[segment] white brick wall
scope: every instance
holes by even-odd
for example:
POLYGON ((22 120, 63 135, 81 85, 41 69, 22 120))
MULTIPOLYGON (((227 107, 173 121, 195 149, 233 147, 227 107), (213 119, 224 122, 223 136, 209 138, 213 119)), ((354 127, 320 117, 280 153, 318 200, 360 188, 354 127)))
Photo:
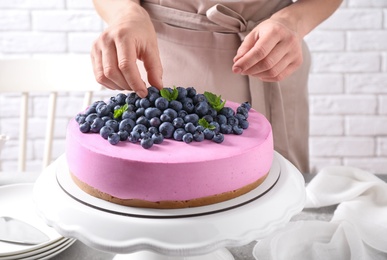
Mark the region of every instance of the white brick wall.
MULTIPOLYGON (((350 165, 377 173, 387 173, 387 0, 346 0, 336 13, 306 37, 313 59, 310 81, 311 126, 310 146, 312 169, 313 173, 328 165, 350 165)), ((105 26, 94 10, 91 1, 81 0, 22 0, 18 1, 2 0, 0 4, 0 57, 6 57, 75 54, 88 54, 92 43, 105 26)), ((38 169, 44 132, 44 124, 43 119, 47 100, 41 96, 36 96, 30 105, 31 117, 31 138, 27 152, 29 169, 38 169)), ((68 99, 62 96, 59 101, 62 108, 55 134, 54 156, 59 156, 63 151, 65 134, 64 130, 69 118, 75 114, 82 101, 82 97, 72 96, 68 99)), ((14 138, 18 135, 15 131, 17 123, 17 96, 0 96, 0 132, 7 134, 14 138)), ((2 169, 13 170, 16 164, 16 142, 10 139, 5 148, 7 152, 1 154, 2 169)))

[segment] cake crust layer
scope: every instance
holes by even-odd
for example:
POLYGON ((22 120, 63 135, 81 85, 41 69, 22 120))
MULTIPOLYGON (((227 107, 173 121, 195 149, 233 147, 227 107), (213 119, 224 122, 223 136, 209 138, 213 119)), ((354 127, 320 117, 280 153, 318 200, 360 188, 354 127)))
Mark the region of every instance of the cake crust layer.
POLYGON ((241 188, 235 190, 214 195, 205 197, 182 201, 160 201, 154 202, 137 199, 121 199, 108 194, 101 191, 83 182, 77 178, 74 174, 70 173, 73 180, 78 187, 82 190, 90 195, 106 201, 121 205, 133 207, 149 208, 164 209, 171 209, 184 208, 204 206, 213 204, 229 200, 238 197, 251 191, 259 186, 266 178, 268 174, 265 175, 254 182, 247 185, 241 188))

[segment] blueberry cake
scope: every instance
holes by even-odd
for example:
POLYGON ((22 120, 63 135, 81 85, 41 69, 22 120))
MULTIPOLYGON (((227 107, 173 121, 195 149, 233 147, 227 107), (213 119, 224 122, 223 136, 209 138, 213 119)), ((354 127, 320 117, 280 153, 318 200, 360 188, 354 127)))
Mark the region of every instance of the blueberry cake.
POLYGON ((209 93, 198 94, 194 88, 166 88, 160 91, 150 86, 147 98, 140 98, 134 93, 118 94, 107 101, 97 101, 69 122, 66 139, 66 155, 71 177, 82 190, 95 197, 125 206, 155 208, 180 208, 202 206, 220 202, 234 198, 250 191, 262 183, 269 171, 273 160, 273 142, 271 125, 264 116, 252 109, 248 103, 239 104, 222 100, 220 96, 209 93))

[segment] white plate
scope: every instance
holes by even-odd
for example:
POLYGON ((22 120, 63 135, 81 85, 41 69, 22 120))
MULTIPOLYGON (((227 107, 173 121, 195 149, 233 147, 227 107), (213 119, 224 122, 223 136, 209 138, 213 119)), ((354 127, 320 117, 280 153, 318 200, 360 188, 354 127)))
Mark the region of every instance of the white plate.
POLYGON ((11 185, 0 186, 0 216, 10 216, 21 220, 39 229, 49 237, 48 241, 42 244, 29 246, 13 244, 12 243, 0 242, 0 257, 3 257, 27 252, 46 247, 62 238, 62 236, 55 230, 47 225, 36 213, 35 205, 32 198, 33 184, 11 184, 11 185))
POLYGON ((68 239, 68 240, 64 242, 56 247, 46 251, 39 254, 38 254, 24 258, 20 258, 20 260, 42 260, 49 259, 62 252, 72 245, 76 240, 77 239, 68 239))
POLYGON ((255 240, 264 238, 277 229, 285 225, 292 217, 303 209, 306 197, 303 177, 297 169, 279 154, 275 153, 274 159, 279 165, 281 173, 279 179, 271 189, 259 198, 236 208, 211 214, 174 218, 142 218, 111 213, 89 206, 70 197, 58 184, 56 176, 58 161, 49 166, 36 181, 34 189, 34 198, 38 211, 48 224, 52 226, 65 237, 73 237, 78 239, 88 246, 104 251, 121 254, 131 253, 143 250, 153 251, 160 254, 174 256, 190 256, 207 254, 222 248, 245 245, 255 240))
POLYGON ((35 250, 30 251, 12 255, 8 256, 0 256, 0 260, 12 260, 31 259, 40 259, 44 256, 48 256, 54 254, 52 253, 60 252, 62 248, 68 245, 69 246, 76 241, 76 239, 66 238, 62 238, 55 242, 50 244, 45 247, 41 247, 35 250))
POLYGON ((233 199, 218 203, 206 206, 178 209, 159 209, 141 208, 124 206, 109 202, 89 195, 78 187, 71 178, 65 157, 61 156, 57 162, 56 173, 59 186, 74 199, 85 204, 86 205, 106 212, 130 217, 151 218, 177 218, 198 216, 217 213, 224 211, 231 210, 251 202, 262 196, 272 188, 278 180, 281 172, 280 165, 277 160, 274 161, 271 169, 267 177, 262 184, 253 190, 243 195, 233 199))

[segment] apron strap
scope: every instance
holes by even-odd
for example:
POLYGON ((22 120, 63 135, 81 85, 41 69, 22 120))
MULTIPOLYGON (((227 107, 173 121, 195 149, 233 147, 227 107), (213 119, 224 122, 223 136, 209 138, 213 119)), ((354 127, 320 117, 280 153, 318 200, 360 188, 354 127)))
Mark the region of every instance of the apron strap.
POLYGON ((236 33, 241 36, 241 40, 261 21, 246 21, 240 14, 221 4, 217 4, 207 10, 206 15, 188 12, 155 4, 147 3, 142 3, 142 7, 147 10, 151 18, 165 23, 171 25, 188 29, 203 31, 208 31, 222 33, 236 33))

